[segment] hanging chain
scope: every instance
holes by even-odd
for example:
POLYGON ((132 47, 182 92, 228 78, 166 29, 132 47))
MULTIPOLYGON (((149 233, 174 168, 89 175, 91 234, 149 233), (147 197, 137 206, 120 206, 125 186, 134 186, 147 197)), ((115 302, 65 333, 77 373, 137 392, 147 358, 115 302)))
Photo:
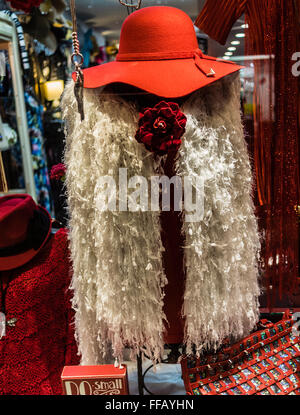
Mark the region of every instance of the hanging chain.
POLYGON ((83 90, 84 78, 83 73, 81 67, 84 60, 83 56, 80 52, 79 42, 78 38, 77 29, 76 13, 75 6, 75 0, 70 0, 70 7, 72 19, 72 23, 73 29, 72 36, 73 52, 71 56, 71 60, 75 68, 76 77, 75 82, 75 86, 74 91, 77 102, 78 107, 78 111, 80 114, 82 120, 84 120, 83 99, 83 90))
POLYGON ((79 43, 78 39, 77 32, 72 32, 73 52, 71 58, 72 62, 75 67, 75 69, 77 76, 76 82, 80 82, 81 81, 80 74, 82 73, 81 68, 84 59, 82 54, 79 51, 79 43))
POLYGON ((72 34, 73 52, 71 56, 71 58, 72 62, 75 67, 75 69, 77 76, 76 83, 78 82, 82 82, 83 78, 83 74, 81 68, 82 65, 84 60, 83 56, 80 52, 78 36, 77 31, 76 10, 75 9, 75 0, 70 0, 70 7, 72 18, 72 22, 73 30, 72 34))
POLYGON ((132 0, 129 1, 131 1, 130 3, 120 0, 119 1, 119 3, 122 5, 127 7, 128 16, 132 11, 133 13, 133 10, 130 11, 130 7, 132 9, 138 10, 141 6, 141 4, 142 0, 137 0, 137 4, 136 2, 134 5, 132 0))

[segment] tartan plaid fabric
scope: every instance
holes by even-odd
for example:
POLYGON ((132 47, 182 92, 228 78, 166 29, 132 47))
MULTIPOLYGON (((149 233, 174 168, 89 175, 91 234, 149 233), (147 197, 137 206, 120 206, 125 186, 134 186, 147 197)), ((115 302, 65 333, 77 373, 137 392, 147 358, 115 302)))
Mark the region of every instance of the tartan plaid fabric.
POLYGON ((185 357, 181 360, 182 372, 186 391, 188 395, 300 395, 300 337, 294 335, 292 327, 295 322, 290 318, 286 318, 275 324, 269 322, 265 323, 265 329, 255 332, 248 337, 229 347, 223 346, 220 351, 213 354, 209 354, 200 358, 185 357))

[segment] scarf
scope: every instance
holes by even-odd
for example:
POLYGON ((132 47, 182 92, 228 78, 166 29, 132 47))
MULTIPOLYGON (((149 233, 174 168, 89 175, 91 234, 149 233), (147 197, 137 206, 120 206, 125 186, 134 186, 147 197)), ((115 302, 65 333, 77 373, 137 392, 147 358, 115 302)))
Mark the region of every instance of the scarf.
MULTIPOLYGON (((161 240, 160 211, 138 208, 134 211, 115 209, 102 209, 104 187, 102 178, 108 176, 118 184, 115 194, 118 203, 122 205, 124 196, 118 189, 121 169, 127 169, 128 180, 135 175, 147 178, 161 174, 163 156, 156 156, 135 140, 139 113, 136 105, 116 96, 102 94, 100 89, 84 89, 85 120, 81 121, 77 109, 73 81, 66 86, 62 101, 63 117, 66 123, 66 139, 65 162, 67 167, 66 182, 70 218, 69 227, 70 247, 73 265, 73 276, 71 285, 75 315, 76 338, 83 365, 107 363, 113 356, 122 359, 124 348, 130 348, 132 358, 141 353, 154 361, 160 361, 164 348, 163 334, 166 317, 163 311, 164 288, 167 282, 162 263, 163 246, 161 240)), ((258 297, 260 293, 258 282, 257 257, 260 245, 252 197, 252 174, 240 117, 239 76, 235 73, 193 93, 181 107, 187 118, 186 129, 176 162, 176 172, 179 177, 202 178, 203 188, 203 210, 201 218, 195 222, 183 219, 185 287, 182 315, 185 320, 185 342, 187 355, 195 351, 198 356, 204 350, 210 348, 217 349, 225 338, 236 339, 249 334, 258 320, 258 297)), ((187 218, 187 211, 182 211, 183 218, 187 218)), ((134 193, 128 191, 130 200, 134 193)))

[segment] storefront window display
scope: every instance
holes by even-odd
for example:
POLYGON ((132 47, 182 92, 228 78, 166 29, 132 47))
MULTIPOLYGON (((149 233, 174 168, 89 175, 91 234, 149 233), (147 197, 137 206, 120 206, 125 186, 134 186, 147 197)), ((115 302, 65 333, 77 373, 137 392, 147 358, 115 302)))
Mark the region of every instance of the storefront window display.
MULTIPOLYGON (((16 386, 8 382, 8 368, 0 389, 1 394, 64 394, 148 393, 169 393, 195 395, 300 395, 299 365, 300 341, 293 322, 300 308, 299 260, 299 1, 207 0, 170 1, 46 0, 23 5, 21 1, 3 1, 6 17, 19 22, 24 38, 18 37, 20 76, 24 109, 23 120, 27 134, 26 168, 18 117, 14 113, 13 88, 7 92, 7 86, 13 77, 8 48, 3 47, 0 56, 2 138, 7 138, 9 124, 11 148, 2 150, 0 214, 0 234, 6 235, 8 221, 25 211, 29 229, 0 245, 1 312, 0 317, 0 367, 8 367, 5 351, 11 347, 10 341, 23 321, 19 315, 13 315, 13 286, 24 278, 35 286, 35 275, 46 271, 45 281, 50 292, 58 291, 59 303, 51 317, 65 315, 56 353, 60 360, 53 379, 45 368, 44 381, 16 386), (42 241, 45 221, 35 213, 43 207, 51 214, 52 220, 42 241), (160 383, 150 365, 160 366, 166 380, 160 383), (14 261, 33 251, 35 256, 13 266, 14 261), (146 386, 143 369, 154 382, 146 386), (27 187, 29 165, 33 188, 27 187), (57 383, 62 370, 63 390, 57 383), (58 254, 59 264, 49 264, 58 254), (177 380, 176 371, 184 376, 177 380), (68 352, 59 354, 59 347, 68 352)), ((51 355, 40 353, 38 332, 33 345, 45 367, 52 368, 51 355)), ((38 297, 48 304, 50 296, 42 289, 38 297)), ((35 290, 29 291, 29 302, 36 295, 35 290)), ((41 322, 48 312, 42 307, 41 322)))

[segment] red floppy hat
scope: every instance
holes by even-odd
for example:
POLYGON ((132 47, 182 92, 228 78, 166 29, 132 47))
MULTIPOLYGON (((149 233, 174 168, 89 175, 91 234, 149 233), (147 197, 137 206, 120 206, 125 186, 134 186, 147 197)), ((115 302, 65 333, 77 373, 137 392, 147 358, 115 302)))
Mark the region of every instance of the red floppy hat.
POLYGON ((26 194, 12 194, 0 198, 0 271, 15 269, 30 261, 42 248, 45 244, 51 232, 52 220, 47 210, 40 206, 36 205, 32 197, 26 194))
MULTIPOLYGON (((116 57, 116 61, 88 68, 83 70, 85 88, 95 88, 114 83, 125 83, 162 97, 173 98, 184 96, 242 68, 242 67, 231 62, 204 55, 199 48, 192 20, 188 15, 179 9, 165 6, 152 6, 135 11, 126 18, 122 26, 120 39, 119 52, 116 57)), ((72 79, 76 79, 75 72, 72 79)))

